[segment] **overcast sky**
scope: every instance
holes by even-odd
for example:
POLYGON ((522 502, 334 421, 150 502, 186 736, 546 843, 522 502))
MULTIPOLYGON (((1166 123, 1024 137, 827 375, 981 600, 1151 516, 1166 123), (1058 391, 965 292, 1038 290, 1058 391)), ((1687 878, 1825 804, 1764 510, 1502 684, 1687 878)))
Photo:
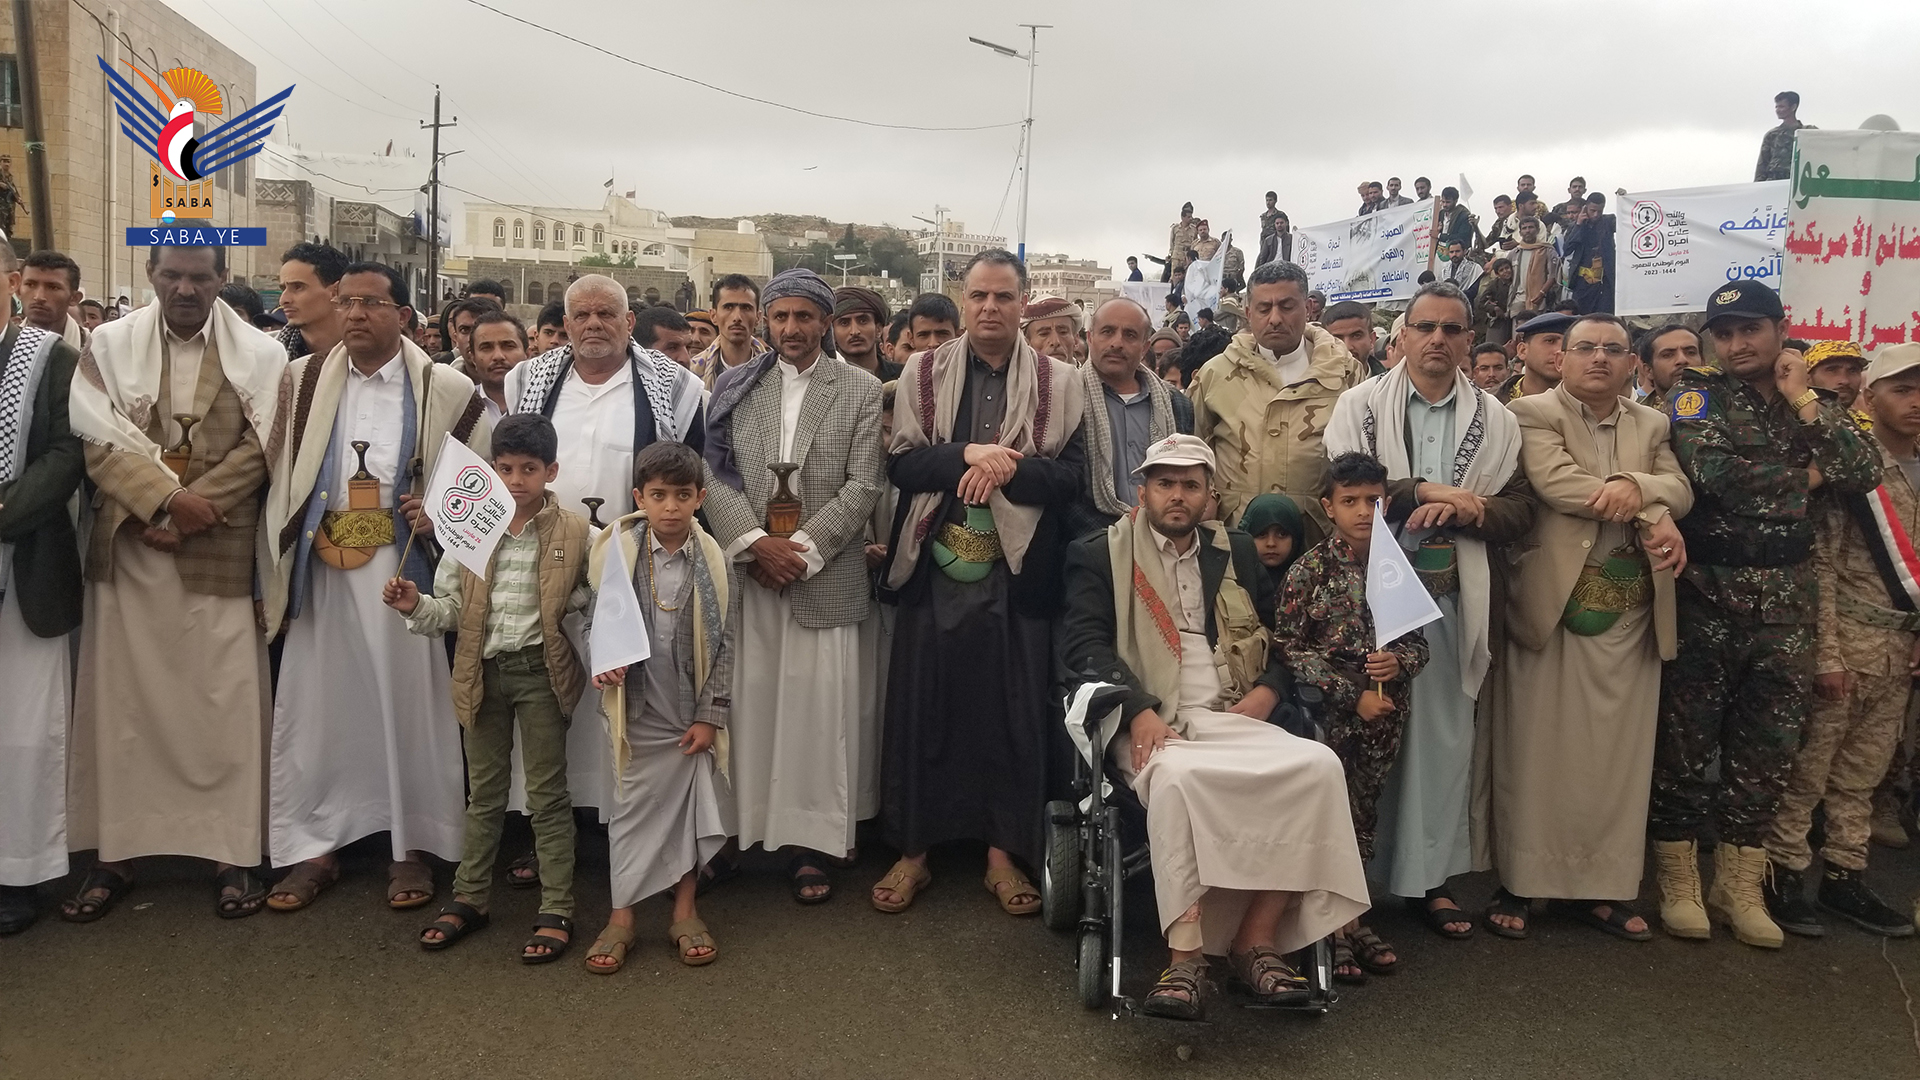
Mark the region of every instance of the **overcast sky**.
MULTIPOLYGON (((1617 0, 1607 3, 1347 3, 1096 0, 860 0, 647 4, 615 0, 486 0, 491 6, 649 64, 758 98, 875 123, 954 127, 1017 123, 1025 113, 1026 65, 967 42, 970 35, 1025 49, 1024 21, 1055 24, 1040 35, 1029 248, 1121 265, 1127 253, 1162 253, 1180 202, 1255 244, 1262 193, 1273 188, 1297 227, 1352 215, 1358 180, 1429 175, 1439 188, 1467 175, 1479 213, 1523 171, 1556 196, 1576 172, 1605 192, 1748 182, 1777 90, 1798 89, 1806 123, 1850 128, 1875 111, 1920 128, 1920 69, 1906 54, 1920 35, 1920 4, 1909 0, 1830 0, 1815 6, 1766 0, 1617 0)), ((900 131, 797 114, 644 70, 458 0, 165 0, 256 65, 261 94, 298 83, 284 124, 305 150, 378 153, 391 141, 425 156, 434 82, 461 126, 445 133, 446 181, 499 201, 598 206, 609 174, 641 204, 673 214, 740 215, 778 211, 905 226, 943 204, 972 231, 1015 236, 1017 125, 978 131, 900 131)))

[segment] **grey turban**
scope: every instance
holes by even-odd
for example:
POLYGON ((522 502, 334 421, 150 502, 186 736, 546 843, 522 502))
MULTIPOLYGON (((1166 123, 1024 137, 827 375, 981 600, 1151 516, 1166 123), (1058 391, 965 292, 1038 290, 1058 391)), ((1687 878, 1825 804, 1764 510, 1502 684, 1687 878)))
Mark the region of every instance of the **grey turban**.
POLYGON ((833 289, 820 275, 805 267, 796 267, 775 275, 768 283, 761 298, 763 308, 768 307, 776 300, 789 297, 800 297, 815 303, 829 322, 833 318, 835 305, 833 289))

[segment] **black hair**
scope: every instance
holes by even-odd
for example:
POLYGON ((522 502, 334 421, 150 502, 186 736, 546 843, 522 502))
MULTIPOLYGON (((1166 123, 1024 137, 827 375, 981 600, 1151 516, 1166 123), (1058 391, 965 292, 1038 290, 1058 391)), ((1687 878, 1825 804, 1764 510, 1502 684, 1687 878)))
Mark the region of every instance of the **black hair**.
POLYGON ((1011 267, 1016 273, 1021 291, 1025 292, 1028 285, 1028 274, 1026 264, 1013 253, 1001 248, 990 248, 981 251, 973 256, 966 264, 961 275, 963 282, 977 265, 998 265, 1011 267))
POLYGON ((1273 199, 1277 199, 1277 191, 1270 190, 1265 193, 1265 198, 1273 199))
POLYGON ((220 289, 218 297, 237 313, 245 317, 250 324, 265 314, 264 304, 258 292, 243 282, 230 282, 220 289))
POLYGON ((1458 189, 1452 186, 1448 186, 1441 189, 1441 197, 1458 201, 1459 197, 1459 193, 1458 189))
POLYGON ((1571 299, 1561 301, 1552 309, 1555 313, 1579 315, 1577 302, 1571 299))
POLYGON ((743 274, 733 273, 723 276, 714 282, 710 291, 710 303, 713 308, 718 309, 720 293, 724 290, 745 290, 752 293, 757 307, 761 290, 752 279, 743 274))
POLYGON ((105 310, 105 306, 101 301, 91 298, 86 298, 79 301, 78 306, 82 308, 91 307, 104 314, 105 310))
POLYGON ((655 305, 646 307, 636 315, 633 336, 635 341, 645 348, 653 349, 660 329, 684 332, 691 332, 691 325, 681 313, 671 307, 655 305))
POLYGON ((960 325, 960 315, 957 307, 949 297, 942 293, 930 293, 919 293, 907 311, 910 327, 912 319, 925 318, 931 321, 948 323, 957 330, 960 325))
POLYGON ((535 322, 536 329, 551 326, 565 326, 565 306, 563 300, 555 300, 547 303, 540 309, 535 322))
POLYGON ((1176 315, 1173 326, 1178 326, 1182 324, 1192 326, 1192 318, 1183 310, 1176 315))
POLYGON ((1637 352, 1642 363, 1650 366, 1653 362, 1654 342, 1659 338, 1676 331, 1685 331, 1695 336, 1697 346, 1700 342, 1699 332, 1684 323, 1671 322, 1655 328, 1643 334, 1636 344, 1637 352))
POLYGON ((477 295, 492 296, 496 298, 504 299, 506 292, 506 287, 500 282, 490 279, 480 279, 470 283, 467 289, 469 299, 477 295))
POLYGON ((73 259, 61 252, 52 250, 42 250, 31 253, 24 261, 23 266, 45 270, 61 270, 67 272, 70 288, 77 290, 80 284, 81 276, 80 267, 73 259))
POLYGON ((1289 282, 1296 284, 1304 297, 1309 295, 1310 284, 1305 270, 1296 264, 1286 261, 1277 259, 1254 268, 1247 278, 1248 297, 1251 298, 1251 290, 1257 285, 1267 285, 1289 282))
POLYGON ((521 320, 511 314, 499 309, 490 309, 481 311, 476 319, 472 331, 475 335, 482 325, 506 323, 514 327, 518 334, 523 351, 528 348, 529 341, 527 331, 521 320))
POLYGON ((1417 290, 1407 308, 1409 315, 1413 306, 1424 297, 1432 296, 1446 299, 1459 303, 1462 307, 1467 323, 1472 321, 1472 303, 1458 286, 1449 282, 1434 282, 1422 286, 1417 290))
POLYGON ((1131 264, 1137 264, 1137 257, 1130 255, 1126 257, 1126 261, 1131 264))
POLYGON ((1437 279, 1435 274, 1430 271, 1423 271, 1416 280, 1416 285, 1423 286, 1435 283, 1437 279))
MULTIPOLYGON (((150 245, 149 256, 147 266, 150 271, 158 265, 162 252, 171 247, 183 250, 211 250, 213 253, 215 273, 225 274, 228 268, 226 248, 219 245, 181 245, 150 245)), ((195 220, 179 220, 167 228, 175 230, 209 230, 214 228, 211 222, 195 220)))
POLYGON ((1347 319, 1358 318, 1371 322, 1371 314, 1366 305, 1357 301, 1348 300, 1332 304, 1323 311, 1319 321, 1322 327, 1347 319))
POLYGON ((659 480, 669 485, 704 488, 701 455, 682 443, 658 441, 649 445, 636 455, 633 463, 634 489, 643 490, 649 480, 659 480))
POLYGON ((1512 321, 1516 334, 1520 326, 1544 313, 1542 311, 1533 309, 1523 309, 1512 317, 1512 321))
POLYGON ((1206 320, 1210 322, 1214 320, 1215 314, 1213 308, 1201 308, 1196 314, 1196 318, 1206 320))
POLYGON ((1387 479, 1387 468, 1372 455, 1357 451, 1349 451, 1334 456, 1329 463, 1326 475, 1322 485, 1321 497, 1330 499, 1337 487, 1385 486, 1387 479))
POLYGON ((1476 358, 1482 354, 1490 352, 1500 354, 1504 359, 1506 355, 1506 350, 1504 346, 1490 341, 1486 341, 1476 345, 1470 356, 1476 358))
POLYGON ((501 306, 487 295, 471 296, 455 301, 448 306, 443 316, 443 328, 448 334, 448 342, 451 346, 451 334, 454 323, 460 314, 470 313, 476 316, 476 325, 478 317, 492 311, 502 310, 501 306))
POLYGON ((1514 202, 1514 197, 1503 193, 1495 196, 1493 202, 1497 204, 1504 201, 1510 204, 1514 202))
POLYGON ((1805 340, 1793 338, 1788 338, 1783 341, 1783 348, 1792 349, 1796 351, 1805 352, 1811 348, 1811 344, 1805 340))
POLYGON ((1600 192, 1596 191, 1588 194, 1585 198, 1585 202, 1604 208, 1606 204, 1606 196, 1600 192))
POLYGON ((1585 187, 1587 183, 1586 179, 1582 176, 1576 176, 1570 179, 1569 184, 1578 183, 1585 187))
POLYGON ((350 261, 347 255, 328 244, 313 242, 303 242, 294 245, 283 254, 281 262, 298 261, 311 267, 317 279, 324 285, 330 286, 338 283, 350 261))
POLYGON ((896 345, 902 335, 908 333, 911 327, 911 317, 908 311, 902 311, 894 316, 890 323, 887 331, 886 340, 889 345, 896 345))
POLYGON ((1800 103, 1800 96, 1796 91, 1787 90, 1776 94, 1774 100, 1777 101, 1785 100, 1789 105, 1797 109, 1800 103))
POLYGON ((1504 257, 1499 257, 1491 261, 1487 267, 1488 273, 1495 273, 1503 266, 1512 268, 1513 264, 1511 259, 1504 257))
POLYGON ((399 271, 385 264, 369 260, 350 263, 343 270, 341 277, 353 274, 379 274, 388 280, 390 298, 398 305, 403 308, 411 306, 411 296, 409 287, 405 279, 399 271))
POLYGON ((523 412, 507 415, 494 427, 491 438, 491 454, 495 461, 507 455, 522 455, 535 458, 545 465, 551 465, 557 460, 558 442, 557 432, 551 420, 539 412, 523 412))

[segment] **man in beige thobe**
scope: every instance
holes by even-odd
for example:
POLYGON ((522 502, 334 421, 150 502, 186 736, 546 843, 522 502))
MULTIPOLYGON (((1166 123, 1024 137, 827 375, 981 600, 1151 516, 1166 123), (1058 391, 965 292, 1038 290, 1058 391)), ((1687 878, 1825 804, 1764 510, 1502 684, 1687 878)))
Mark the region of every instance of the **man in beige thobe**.
POLYGON ((1554 898, 1565 914, 1632 941, 1651 938, 1646 922, 1623 903, 1637 896, 1642 874, 1661 664, 1675 652, 1673 575, 1686 557, 1675 521, 1692 508, 1692 491, 1669 445, 1667 416, 1624 397, 1635 365, 1626 330, 1612 315, 1589 315, 1569 326, 1560 384, 1542 393, 1518 398, 1509 405, 1522 431, 1521 460, 1537 504, 1529 537, 1517 545, 1507 606, 1508 644, 1479 736, 1473 821, 1476 869, 1495 868, 1503 884, 1488 911, 1487 928, 1501 937, 1526 937, 1530 897, 1554 898))
POLYGON ((224 919, 254 914, 265 901, 265 886, 245 869, 261 862, 266 656, 253 604, 256 529, 286 349, 216 299, 227 278, 223 248, 154 247, 147 266, 156 301, 96 331, 74 377, 69 405, 72 428, 86 443, 87 470, 97 489, 85 569, 88 584, 70 752, 70 846, 98 849, 99 862, 62 911, 68 921, 95 921, 132 887, 131 858, 162 854, 197 856, 216 862, 220 887, 215 910, 224 919))

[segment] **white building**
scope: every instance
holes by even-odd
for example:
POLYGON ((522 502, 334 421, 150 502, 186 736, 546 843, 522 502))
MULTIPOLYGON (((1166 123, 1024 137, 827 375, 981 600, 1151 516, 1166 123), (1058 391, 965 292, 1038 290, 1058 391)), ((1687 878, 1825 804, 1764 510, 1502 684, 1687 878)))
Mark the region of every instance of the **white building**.
POLYGON ((1061 254, 1031 254, 1028 260, 1029 291, 1034 295, 1058 296, 1068 300, 1082 300, 1090 313, 1097 304, 1113 295, 1112 271, 1089 259, 1077 260, 1061 254))
POLYGON ((922 231, 915 239, 915 247, 923 262, 923 291, 942 291, 941 279, 956 280, 968 261, 981 251, 1007 247, 1005 236, 991 236, 966 233, 962 222, 948 220, 939 229, 922 231))

